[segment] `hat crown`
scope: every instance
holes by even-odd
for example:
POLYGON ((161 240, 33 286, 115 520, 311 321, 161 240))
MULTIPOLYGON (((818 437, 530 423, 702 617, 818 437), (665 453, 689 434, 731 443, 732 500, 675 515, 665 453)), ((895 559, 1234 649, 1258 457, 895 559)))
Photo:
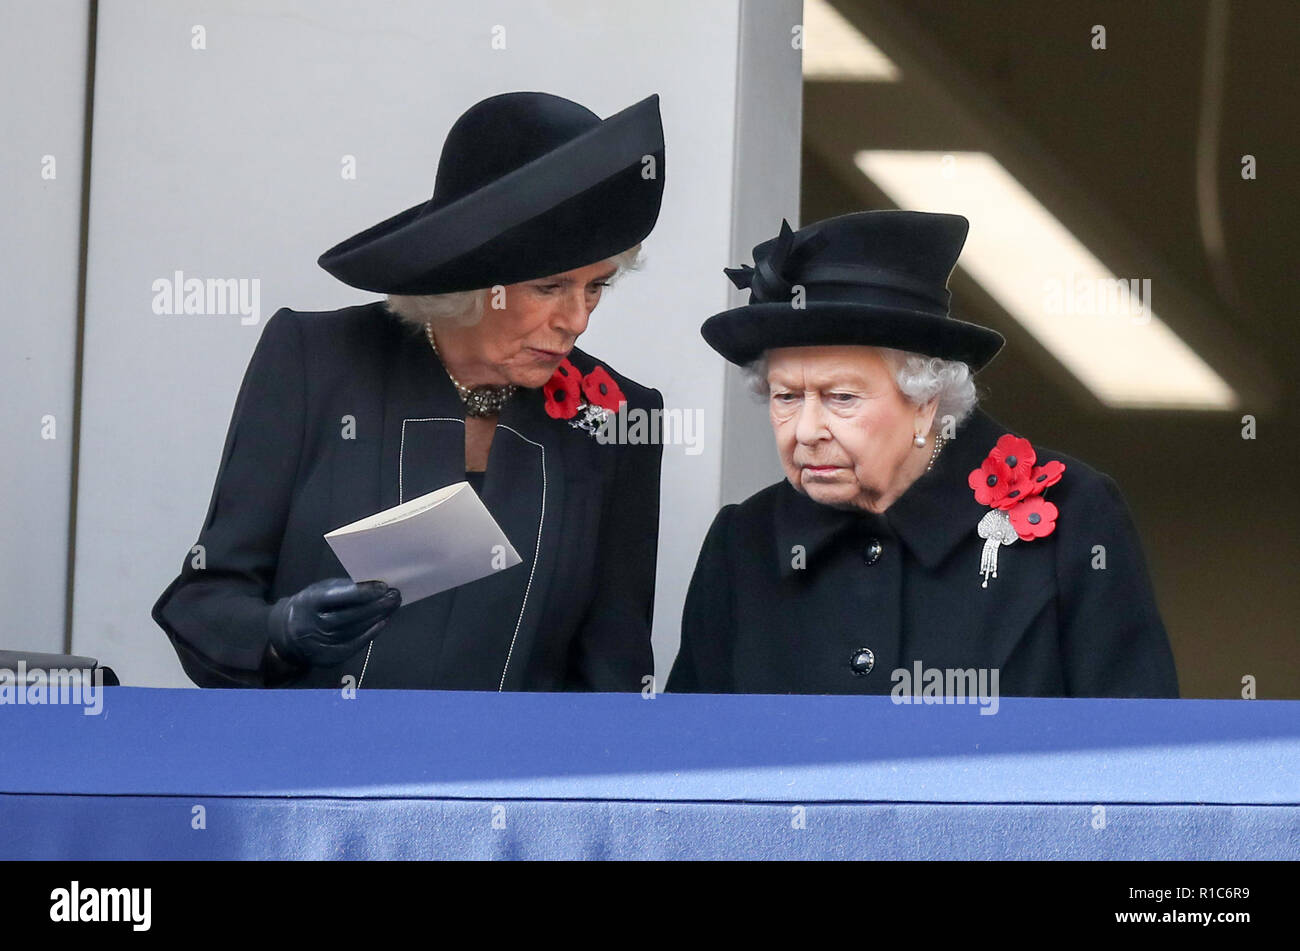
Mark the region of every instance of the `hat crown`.
POLYGON ((472 106, 453 125, 445 140, 436 174, 434 191, 427 210, 432 211, 452 203, 542 156, 600 124, 600 118, 584 106, 559 96, 537 92, 514 92, 493 96, 472 106))
MULTIPOLYGON (((796 284, 801 274, 812 275, 817 268, 828 266, 863 267, 892 273, 940 288, 945 287, 961 253, 969 228, 969 221, 961 215, 897 210, 883 210, 846 214, 815 223, 796 232, 783 272, 785 277, 796 284)), ((762 242, 753 249, 755 263, 769 258, 780 242, 779 237, 762 242)))

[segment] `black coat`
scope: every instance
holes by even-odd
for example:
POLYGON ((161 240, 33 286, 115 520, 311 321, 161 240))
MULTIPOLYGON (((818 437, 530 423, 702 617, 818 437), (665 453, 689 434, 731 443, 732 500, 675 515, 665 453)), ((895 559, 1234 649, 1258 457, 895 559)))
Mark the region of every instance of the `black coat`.
MULTIPOLYGON (((414 333, 376 303, 329 312, 303 314, 282 308, 268 321, 252 357, 235 406, 206 521, 198 538, 207 564, 195 569, 191 554, 152 610, 192 680, 206 686, 259 685, 271 603, 320 579, 348 575, 323 537, 327 531, 465 478, 463 405, 424 336, 414 333), (355 438, 342 438, 349 421, 354 421, 355 438)), ((523 559, 521 564, 397 610, 375 640, 367 663, 365 649, 338 667, 313 669, 292 686, 338 687, 350 673, 365 687, 505 690, 638 690, 654 669, 650 635, 657 547, 661 444, 602 445, 591 435, 545 414, 541 390, 520 389, 503 408, 491 446, 482 499, 523 559)), ((607 368, 634 408, 662 407, 662 397, 607 368)), ((592 357, 575 349, 569 359, 585 374, 597 363, 592 357)))
POLYGON ((684 609, 681 647, 666 688, 671 691, 766 693, 891 693, 895 669, 998 669, 1000 695, 1061 696, 1176 697, 1178 689, 1171 649, 1156 606, 1135 526, 1113 479, 1072 458, 1035 445, 1039 463, 1056 458, 1067 466, 1062 479, 1044 494, 1060 510, 1055 531, 1050 536, 1000 547, 997 574, 984 589, 979 569, 984 542, 975 529, 988 508, 976 501, 966 479, 1008 429, 977 409, 943 450, 932 471, 922 476, 882 515, 837 510, 814 502, 783 481, 719 512, 702 547, 684 609), (862 674, 861 648, 874 652, 874 668, 862 674), (1094 567, 1094 546, 1104 546, 1105 568, 1094 567), (804 547, 807 564, 795 568, 794 546, 804 547))

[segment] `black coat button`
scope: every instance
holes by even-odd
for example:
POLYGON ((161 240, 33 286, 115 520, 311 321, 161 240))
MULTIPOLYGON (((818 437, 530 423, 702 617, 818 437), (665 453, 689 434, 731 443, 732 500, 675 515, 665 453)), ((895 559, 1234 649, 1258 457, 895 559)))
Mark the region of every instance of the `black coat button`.
POLYGON ((863 647, 854 652, 850 659, 850 667, 856 675, 864 676, 870 673, 874 666, 875 659, 873 653, 869 648, 863 647))
POLYGON ((881 542, 878 538, 872 537, 868 541, 863 553, 865 563, 868 565, 874 565, 879 559, 883 552, 883 546, 881 542))

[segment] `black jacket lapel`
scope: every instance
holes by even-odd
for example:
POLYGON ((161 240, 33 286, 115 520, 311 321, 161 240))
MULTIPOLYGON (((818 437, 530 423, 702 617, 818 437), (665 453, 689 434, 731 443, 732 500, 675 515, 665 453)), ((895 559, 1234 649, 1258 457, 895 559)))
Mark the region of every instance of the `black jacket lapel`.
POLYGON ((395 371, 388 382, 385 403, 384 439, 382 453, 380 511, 464 479, 465 464, 464 449, 465 431, 463 406, 450 380, 427 344, 421 339, 399 331, 393 342, 396 352, 389 364, 395 371))
POLYGON ((456 589, 439 666, 439 686, 478 689, 517 689, 523 682, 555 564, 565 500, 565 478, 559 435, 563 424, 544 415, 541 393, 522 389, 504 407, 492 441, 484 484, 484 502, 518 553, 522 563, 456 589))
MULTIPOLYGON (((384 381, 382 432, 378 463, 378 492, 369 511, 362 516, 387 509, 464 478, 464 433, 463 408, 454 388, 426 343, 392 320, 379 371, 384 381)), ((453 592, 446 592, 400 608, 368 648, 353 657, 343 668, 365 686, 372 684, 418 688, 431 686, 437 673, 438 643, 434 633, 444 627, 452 604, 453 592)))
MULTIPOLYGON (((540 392, 521 389, 504 407, 492 440, 482 499, 523 561, 465 586, 401 608, 375 643, 371 663, 381 663, 386 653, 404 669, 384 681, 449 689, 509 689, 520 683, 531 650, 558 548, 557 535, 564 503, 564 482, 559 439, 564 424, 545 416, 540 392), (440 645, 430 631, 444 630, 440 645)), ((465 478, 464 407, 444 369, 423 340, 402 332, 394 335, 393 374, 386 388, 379 511, 465 478)))

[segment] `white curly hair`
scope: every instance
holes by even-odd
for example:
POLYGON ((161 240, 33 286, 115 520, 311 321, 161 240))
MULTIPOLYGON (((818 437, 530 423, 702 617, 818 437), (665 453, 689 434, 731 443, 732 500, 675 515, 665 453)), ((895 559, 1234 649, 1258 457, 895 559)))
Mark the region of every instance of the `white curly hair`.
MULTIPOLYGON (((432 321, 435 328, 440 324, 466 326, 478 323, 482 319, 491 287, 466 291, 429 295, 387 295, 385 307, 411 330, 423 333, 426 325, 432 321)), ((618 268, 610 281, 616 280, 629 270, 635 270, 642 266, 641 243, 608 259, 618 268)))

